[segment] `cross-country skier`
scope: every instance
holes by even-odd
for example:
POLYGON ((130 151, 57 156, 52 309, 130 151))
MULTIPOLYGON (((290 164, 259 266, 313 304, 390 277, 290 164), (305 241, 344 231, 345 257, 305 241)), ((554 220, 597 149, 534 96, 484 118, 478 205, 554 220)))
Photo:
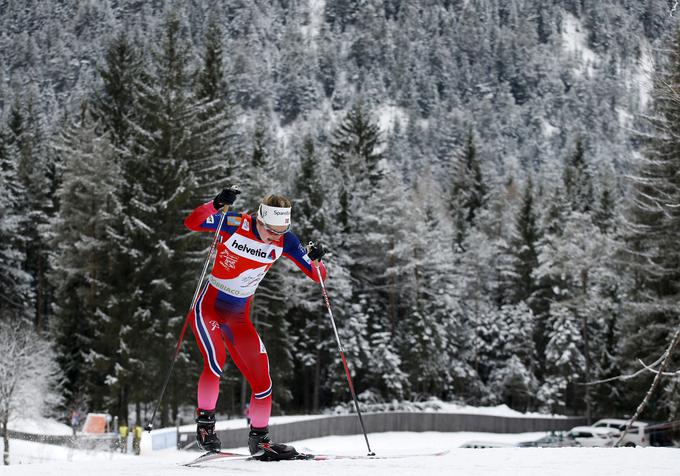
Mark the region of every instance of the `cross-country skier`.
MULTIPOLYGON (((252 214, 228 212, 220 231, 221 238, 211 273, 197 300, 190 317, 190 323, 204 361, 204 367, 198 383, 197 444, 206 451, 219 451, 222 445, 215 431, 215 411, 219 390, 219 381, 226 358, 225 344, 233 361, 249 383, 252 392, 249 409, 251 421, 248 446, 251 454, 262 460, 278 460, 294 458, 298 453, 292 446, 271 442, 267 432, 272 402, 272 386, 266 349, 249 318, 250 304, 258 285, 274 262, 283 255, 294 262, 305 274, 315 281, 319 279, 313 263, 325 279, 326 267, 319 261, 325 253, 323 245, 311 243, 306 249, 291 231, 291 203, 287 198, 277 195, 269 195, 261 201, 257 212, 252 214)), ((236 186, 222 190, 213 200, 198 207, 185 219, 185 226, 194 231, 216 232, 223 208, 233 204, 240 191, 236 186)))

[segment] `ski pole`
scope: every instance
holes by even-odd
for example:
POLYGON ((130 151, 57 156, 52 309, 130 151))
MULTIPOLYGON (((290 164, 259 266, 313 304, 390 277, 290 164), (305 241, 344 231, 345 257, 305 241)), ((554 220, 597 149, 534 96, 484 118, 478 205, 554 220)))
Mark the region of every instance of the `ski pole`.
POLYGON ((221 216, 207 257, 204 263, 203 269, 194 294, 190 308, 186 316, 169 368, 166 375, 165 380, 156 405, 150 419, 145 426, 145 431, 150 432, 153 428, 153 422, 156 414, 160 406, 171 376, 175 363, 180 351, 181 346, 188 324, 191 313, 194 308, 214 250, 219 237, 219 234, 229 206, 225 205, 221 210, 221 216))
POLYGON ((344 350, 340 340, 336 324, 332 312, 329 299, 323 279, 318 266, 318 262, 314 262, 312 266, 316 269, 324 300, 326 305, 340 353, 341 358, 349 385, 350 391, 364 435, 368 450, 368 456, 375 456, 375 453, 371 450, 364 422, 359 407, 358 401, 351 377, 347 361, 344 354, 344 350))

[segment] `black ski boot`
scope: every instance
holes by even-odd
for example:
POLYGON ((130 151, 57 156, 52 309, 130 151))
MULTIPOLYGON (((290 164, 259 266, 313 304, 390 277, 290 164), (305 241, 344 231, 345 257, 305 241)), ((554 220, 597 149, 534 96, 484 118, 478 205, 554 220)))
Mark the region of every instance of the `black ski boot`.
POLYGON ((202 450, 216 452, 221 449, 221 442, 214 430, 215 426, 215 412, 199 409, 198 408, 196 421, 197 425, 197 444, 202 450))
POLYGON ((296 449, 291 446, 283 444, 271 442, 268 433, 268 427, 262 428, 255 428, 251 426, 248 445, 250 452, 254 459, 262 461, 274 461, 296 459, 299 455, 296 449))

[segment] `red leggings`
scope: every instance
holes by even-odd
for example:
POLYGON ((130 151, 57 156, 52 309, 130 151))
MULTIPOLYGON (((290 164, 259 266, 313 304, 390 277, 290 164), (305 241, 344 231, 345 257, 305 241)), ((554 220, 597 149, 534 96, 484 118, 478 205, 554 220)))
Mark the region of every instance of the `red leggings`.
POLYGON ((207 283, 200 295, 190 317, 191 327, 204 360, 204 366, 198 384, 198 408, 211 411, 216 407, 219 391, 219 380, 226 361, 225 343, 231 358, 250 385, 252 392, 249 411, 252 426, 258 428, 267 427, 271 413, 272 393, 272 385, 269 373, 269 362, 265 347, 249 318, 250 299, 231 299, 207 283))

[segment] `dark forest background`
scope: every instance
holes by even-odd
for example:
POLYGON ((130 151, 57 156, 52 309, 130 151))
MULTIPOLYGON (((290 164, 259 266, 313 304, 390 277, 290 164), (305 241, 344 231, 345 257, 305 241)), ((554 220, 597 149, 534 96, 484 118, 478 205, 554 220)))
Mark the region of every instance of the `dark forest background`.
MULTIPOLYGON (((33 331, 54 343, 63 377, 63 409, 104 410, 130 421, 142 421, 158 395, 211 239, 183 229, 184 216, 228 185, 238 183, 244 191, 234 207, 252 211, 266 192, 286 193, 294 202, 294 231, 303 240, 321 240, 328 245, 329 293, 361 401, 367 404, 436 398, 478 405, 506 404, 515 409, 601 416, 631 414, 649 386, 653 373, 593 386, 584 383, 630 373, 658 360, 679 324, 680 151, 680 48, 673 2, 657 0, 482 0, 72 1, 3 1, 0 9, 0 320, 31 323, 33 331)), ((269 350, 276 413, 315 412, 348 402, 346 381, 318 286, 283 261, 271 270, 254 299, 253 318, 269 350)), ((201 361, 191 335, 183 345, 161 413, 162 424, 170 423, 193 402, 201 361)), ((238 415, 250 395, 235 367, 228 362, 217 411, 238 415)), ((679 377, 666 378, 645 417, 680 419, 679 377)))

